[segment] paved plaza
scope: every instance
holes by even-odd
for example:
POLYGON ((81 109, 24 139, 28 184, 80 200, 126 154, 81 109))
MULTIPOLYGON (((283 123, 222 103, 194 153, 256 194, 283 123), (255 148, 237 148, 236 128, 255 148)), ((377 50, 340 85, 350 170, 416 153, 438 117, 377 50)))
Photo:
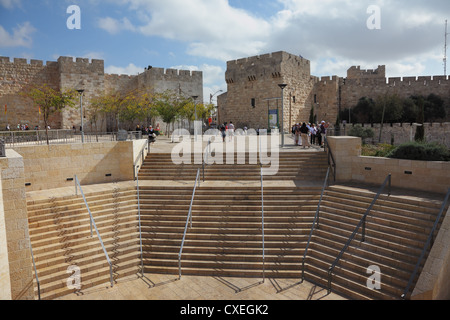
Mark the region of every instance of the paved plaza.
POLYGON ((333 293, 328 294, 326 289, 299 279, 265 279, 264 284, 261 278, 241 278, 189 276, 183 276, 179 280, 177 275, 144 274, 144 278, 136 276, 120 279, 112 288, 108 282, 103 286, 99 286, 84 290, 78 293, 69 295, 56 300, 166 300, 170 301, 179 300, 210 300, 214 301, 229 300, 240 300, 244 301, 259 300, 273 301, 278 300, 347 300, 342 297, 333 293))

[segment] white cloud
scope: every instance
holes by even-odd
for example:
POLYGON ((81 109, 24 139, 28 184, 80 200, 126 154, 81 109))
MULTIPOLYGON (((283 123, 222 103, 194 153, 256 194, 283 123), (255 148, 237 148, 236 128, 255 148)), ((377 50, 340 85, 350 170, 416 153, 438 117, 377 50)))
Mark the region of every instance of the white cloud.
POLYGON ((193 0, 189 1, 169 0, 164 1, 154 0, 127 0, 119 1, 114 2, 128 5, 130 11, 134 11, 136 16, 132 23, 107 17, 100 20, 100 27, 113 34, 123 30, 132 30, 137 31, 146 36, 156 36, 188 43, 188 53, 197 56, 213 58, 221 60, 254 54, 263 49, 266 44, 266 39, 271 29, 269 21, 256 17, 246 11, 231 7, 227 0, 193 0))
POLYGON ((21 5, 21 0, 0 0, 0 6, 2 6, 7 9, 11 9, 17 6, 18 7, 22 6, 21 5))
POLYGON ((109 74, 128 75, 136 75, 140 73, 144 72, 144 68, 138 67, 131 63, 126 67, 109 66, 105 68, 105 73, 109 74))
MULTIPOLYGON (((396 0, 365 0, 361 1, 345 0, 277 0, 276 10, 261 12, 264 7, 268 10, 269 4, 263 1, 257 5, 243 1, 240 5, 243 9, 234 8, 228 0, 107 0, 127 8, 126 14, 128 18, 103 18, 103 28, 112 33, 129 30, 151 37, 157 37, 174 40, 186 45, 186 53, 193 56, 213 59, 224 62, 230 60, 282 50, 301 55, 311 61, 313 75, 345 75, 348 68, 354 65, 372 69, 384 63, 394 75, 398 72, 415 73, 425 72, 424 67, 430 59, 435 59, 435 52, 443 48, 443 28, 446 15, 450 10, 450 0, 437 0, 426 2, 419 0, 400 1, 396 0), (379 6, 381 11, 381 30, 368 30, 367 21, 371 14, 366 11, 372 5, 379 6)), ((218 86, 223 83, 224 69, 219 77, 214 70, 204 71, 205 88, 214 82, 218 86)))
POLYGON ((20 25, 13 29, 12 35, 9 33, 0 25, 0 47, 32 47, 32 34, 37 30, 28 22, 26 22, 20 25))
POLYGON ((129 20, 129 19, 125 17, 120 20, 115 19, 108 17, 104 18, 100 18, 98 21, 98 26, 102 29, 106 31, 111 34, 117 34, 123 31, 135 31, 135 28, 129 20))

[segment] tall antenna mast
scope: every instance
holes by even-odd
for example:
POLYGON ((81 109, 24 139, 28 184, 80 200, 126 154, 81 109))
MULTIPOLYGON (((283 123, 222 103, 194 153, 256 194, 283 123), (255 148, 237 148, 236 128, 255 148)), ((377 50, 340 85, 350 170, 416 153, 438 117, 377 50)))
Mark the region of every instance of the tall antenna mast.
POLYGON ((447 76, 447 34, 448 36, 447 27, 447 20, 445 20, 445 38, 444 55, 444 76, 447 76))

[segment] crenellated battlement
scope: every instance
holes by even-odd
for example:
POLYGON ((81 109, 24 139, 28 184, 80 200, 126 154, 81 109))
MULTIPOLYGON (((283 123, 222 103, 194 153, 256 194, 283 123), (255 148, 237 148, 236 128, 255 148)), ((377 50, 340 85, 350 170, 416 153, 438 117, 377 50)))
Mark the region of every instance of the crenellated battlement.
POLYGON ((420 76, 416 77, 396 77, 388 78, 386 83, 390 86, 400 86, 423 85, 449 85, 450 81, 450 77, 444 76, 420 76))
MULTIPOLYGON (((2 57, 4 56, 0 57, 0 65, 18 66, 21 67, 25 66, 42 67, 44 66, 44 62, 41 60, 31 59, 29 63, 28 60, 24 58, 15 58, 11 61, 10 57, 2 57)), ((51 61, 47 61, 45 65, 46 66, 52 66, 57 62, 51 61)))
POLYGON ((94 59, 93 58, 91 62, 88 58, 76 58, 70 57, 66 57, 62 56, 57 60, 61 73, 67 73, 80 74, 87 73, 85 74, 91 73, 104 74, 104 61, 102 60, 94 59))
POLYGON ((386 67, 385 65, 381 65, 376 69, 371 69, 361 70, 361 66, 353 66, 347 70, 347 79, 373 79, 386 78, 386 67))
POLYGON ((144 74, 150 74, 155 76, 159 76, 164 77, 162 76, 172 77, 189 78, 194 77, 198 77, 203 75, 203 71, 194 71, 186 70, 172 69, 156 68, 152 68, 150 69, 145 71, 144 74))
POLYGON ((262 78, 281 78, 288 74, 292 74, 292 72, 301 78, 310 76, 310 61, 300 56, 295 55, 282 51, 228 61, 227 64, 227 69, 225 77, 228 84, 232 84, 241 81, 255 81, 262 78))

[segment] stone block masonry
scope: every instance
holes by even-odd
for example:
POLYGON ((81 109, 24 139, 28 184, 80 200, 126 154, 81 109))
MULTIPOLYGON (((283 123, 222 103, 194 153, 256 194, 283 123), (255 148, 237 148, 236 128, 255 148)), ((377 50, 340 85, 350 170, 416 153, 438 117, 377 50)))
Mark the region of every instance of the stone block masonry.
POLYGON ((6 152, 6 158, 0 158, 0 258, 0 300, 34 300, 32 264, 28 226, 28 222, 25 187, 25 172, 23 159, 16 151, 7 149, 6 152))
POLYGON ((450 80, 447 76, 390 78, 386 78, 386 66, 382 65, 373 70, 363 70, 358 66, 354 66, 348 69, 346 78, 335 76, 328 76, 318 77, 310 75, 310 62, 302 57, 280 51, 274 53, 234 60, 228 62, 225 78, 228 88, 227 92, 218 97, 220 123, 233 121, 239 127, 246 126, 250 128, 268 128, 269 110, 277 110, 281 118, 281 90, 277 84, 287 84, 284 94, 284 130, 288 132, 294 123, 309 121, 310 113, 313 106, 317 122, 324 121, 335 124, 340 111, 352 108, 356 106, 360 98, 367 97, 375 100, 382 96, 396 94, 403 98, 407 98, 413 95, 427 96, 432 93, 441 97, 447 107, 448 118, 450 118, 450 80))
MULTIPOLYGON (((116 92, 125 93, 143 90, 152 93, 162 92, 168 90, 174 91, 188 97, 193 96, 203 97, 203 73, 199 71, 191 71, 155 68, 150 68, 142 73, 134 76, 105 74, 103 60, 81 58, 61 57, 55 62, 49 62, 45 64, 39 60, 31 60, 29 64, 26 59, 15 58, 12 63, 8 57, 0 57, 0 131, 4 129, 8 123, 13 129, 19 124, 28 124, 31 129, 38 125, 43 128, 43 120, 39 113, 39 107, 20 95, 29 85, 35 85, 45 83, 56 90, 81 89, 85 90, 83 101, 85 130, 95 129, 94 125, 89 123, 89 102, 92 98, 108 92, 116 92)), ((76 104, 75 108, 71 109, 66 108, 61 114, 55 114, 50 120, 50 126, 55 129, 70 129, 74 126, 78 129, 81 124, 80 104, 76 104)), ((101 130, 106 131, 106 123, 100 119, 97 127, 101 130)))

